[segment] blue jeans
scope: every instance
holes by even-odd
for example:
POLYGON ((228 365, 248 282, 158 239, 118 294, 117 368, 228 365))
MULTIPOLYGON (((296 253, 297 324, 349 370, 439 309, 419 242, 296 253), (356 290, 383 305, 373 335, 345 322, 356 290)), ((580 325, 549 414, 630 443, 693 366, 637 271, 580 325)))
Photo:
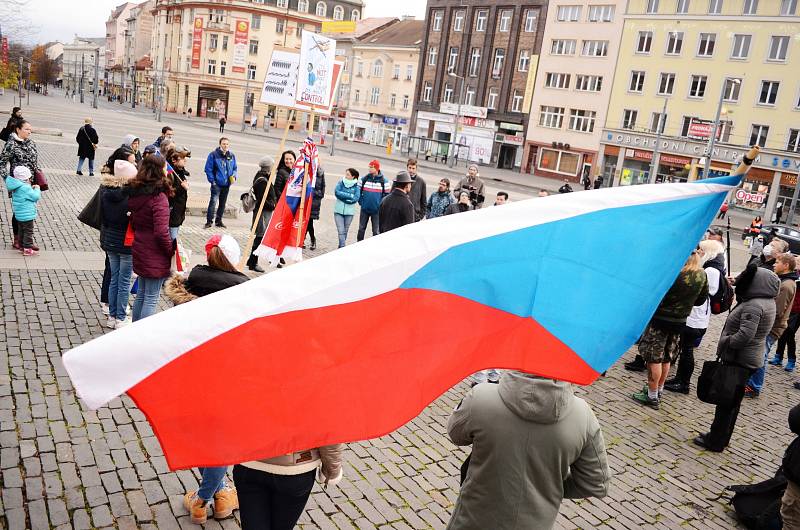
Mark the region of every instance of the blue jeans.
POLYGON ((225 210, 228 195, 230 188, 229 186, 219 186, 215 184, 211 184, 211 193, 207 213, 207 223, 211 223, 214 221, 218 224, 222 222, 222 218, 225 210))
POLYGON ((109 286, 109 317, 114 318, 121 321, 126 319, 126 310, 128 302, 132 272, 132 255, 112 252, 107 252, 107 256, 109 261, 111 276, 109 286))
POLYGON ((373 237, 379 234, 379 214, 378 212, 370 214, 363 211, 363 208, 360 212, 359 227, 357 235, 357 241, 362 241, 365 235, 367 223, 371 221, 373 237))
POLYGON ((338 248, 342 248, 346 245, 346 241, 350 225, 353 219, 354 215, 345 215, 337 213, 334 213, 334 219, 338 234, 339 242, 338 248))
POLYGON ((132 312, 132 321, 134 322, 152 315, 156 312, 162 286, 167 278, 147 278, 140 276, 138 278, 138 289, 132 312))
POLYGON ((223 488, 225 484, 225 478, 227 467, 223 466, 224 467, 211 467, 199 468, 202 478, 197 494, 200 499, 207 502, 213 499, 214 494, 223 488))
MULTIPOLYGON (((84 163, 87 159, 86 157, 79 157, 76 171, 79 172, 81 171, 84 163)), ((88 161, 89 172, 92 173, 94 172, 94 160, 91 158, 89 158, 88 161)))
POLYGON ((173 240, 177 239, 180 227, 169 227, 169 229, 170 235, 173 240))
POLYGON ((771 336, 767 336, 765 344, 764 361, 765 365, 755 371, 748 381, 747 385, 758 392, 760 392, 764 384, 766 368, 766 364, 771 348, 776 341, 771 336))

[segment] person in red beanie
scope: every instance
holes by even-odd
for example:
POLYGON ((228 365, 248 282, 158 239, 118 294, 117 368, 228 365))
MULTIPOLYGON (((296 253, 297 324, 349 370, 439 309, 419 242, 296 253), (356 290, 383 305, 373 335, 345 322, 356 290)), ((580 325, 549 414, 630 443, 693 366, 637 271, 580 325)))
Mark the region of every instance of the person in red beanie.
POLYGON ((367 175, 361 179, 361 195, 359 200, 360 210, 359 226, 357 236, 357 241, 363 240, 366 232, 367 223, 371 221, 373 235, 377 235, 380 233, 379 220, 379 211, 381 202, 385 196, 389 194, 390 190, 390 183, 381 172, 379 160, 372 160, 369 164, 369 171, 367 175))

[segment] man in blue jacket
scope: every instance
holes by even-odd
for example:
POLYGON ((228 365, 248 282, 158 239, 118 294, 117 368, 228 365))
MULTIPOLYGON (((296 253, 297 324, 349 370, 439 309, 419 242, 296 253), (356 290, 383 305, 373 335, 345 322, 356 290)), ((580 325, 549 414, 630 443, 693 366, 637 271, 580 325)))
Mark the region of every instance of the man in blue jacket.
POLYGON ((213 219, 217 227, 226 228, 222 220, 230 187, 235 181, 237 177, 237 164, 235 156, 229 149, 231 143, 227 137, 221 137, 219 143, 219 147, 209 154, 205 166, 205 173, 211 186, 211 193, 207 213, 207 222, 204 228, 211 228, 213 219))
POLYGON ((381 202, 385 196, 389 194, 389 181, 385 178, 380 169, 380 164, 378 160, 372 160, 369 164, 369 173, 361 179, 361 195, 358 202, 360 206, 360 211, 359 226, 357 234, 357 241, 361 241, 364 239, 367 223, 371 221, 373 235, 377 235, 380 233, 379 224, 379 211, 381 202))

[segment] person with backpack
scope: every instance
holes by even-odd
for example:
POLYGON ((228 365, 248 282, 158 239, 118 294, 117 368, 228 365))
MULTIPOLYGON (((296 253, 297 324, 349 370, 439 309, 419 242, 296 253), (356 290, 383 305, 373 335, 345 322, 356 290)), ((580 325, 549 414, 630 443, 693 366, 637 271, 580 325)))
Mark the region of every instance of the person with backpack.
POLYGON ((679 357, 675 377, 665 382, 663 389, 688 395, 690 388, 690 381, 695 368, 694 351, 700 344, 709 324, 711 314, 718 314, 720 311, 714 312, 712 302, 718 293, 726 291, 722 284, 729 285, 725 273, 724 265, 717 259, 723 255, 723 247, 720 242, 713 240, 705 240, 699 243, 702 254, 703 268, 707 277, 709 298, 701 305, 692 307, 691 312, 681 333, 679 357))

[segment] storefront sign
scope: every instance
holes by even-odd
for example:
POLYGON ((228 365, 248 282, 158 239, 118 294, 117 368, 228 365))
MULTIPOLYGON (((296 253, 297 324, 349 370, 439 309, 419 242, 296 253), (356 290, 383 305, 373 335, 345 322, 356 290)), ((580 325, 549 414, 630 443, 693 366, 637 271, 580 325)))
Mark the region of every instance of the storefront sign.
POLYGON ((521 146, 524 142, 524 137, 521 135, 510 135, 501 133, 495 134, 495 141, 500 143, 516 145, 520 145, 521 146))
MULTIPOLYGON (((714 125, 713 121, 698 119, 700 118, 691 118, 687 135, 690 138, 698 140, 708 140, 711 136, 714 125)), ((717 140, 719 140, 722 132, 722 128, 718 128, 717 133, 717 140)))
POLYGON ((235 27, 232 64, 232 71, 236 73, 245 73, 246 61, 248 51, 249 21, 245 20, 235 20, 235 27))
POLYGON ((524 130, 524 126, 523 125, 504 122, 500 122, 499 126, 502 130, 503 129, 515 131, 520 131, 520 132, 524 130))
POLYGON ((408 123, 408 120, 404 118, 399 118, 391 116, 384 116, 383 119, 383 123, 389 125, 404 125, 408 123))
POLYGON ((743 189, 738 189, 735 193, 735 197, 737 201, 746 202, 750 202, 759 204, 763 204, 766 199, 766 195, 756 193, 752 193, 743 189))
POLYGON ((354 33, 356 30, 356 21, 323 21, 321 31, 324 33, 354 33))
MULTIPOLYGON (((659 158, 659 162, 665 164, 669 164, 681 166, 691 163, 691 159, 680 157, 664 154, 660 154, 659 158)), ((653 151, 631 150, 626 151, 628 152, 633 151, 632 158, 649 161, 652 160, 653 155, 653 151)))
POLYGON ((7 65, 9 61, 8 54, 9 50, 8 43, 8 38, 3 36, 2 41, 2 62, 7 65))
POLYGON ((192 48, 191 67, 193 69, 199 69, 200 65, 202 44, 203 18, 201 17, 196 17, 194 22, 192 48))
POLYGON ((348 116, 352 119, 362 120, 369 121, 371 116, 367 113, 360 112, 356 111, 348 111, 348 116))
POLYGON ((298 81, 297 102, 301 103, 326 107, 330 105, 332 97, 332 88, 334 84, 334 70, 336 41, 323 35, 303 30, 300 53, 300 63, 298 81))
POLYGON ((488 111, 486 107, 480 107, 469 105, 461 105, 459 110, 458 104, 443 102, 440 105, 440 112, 445 114, 465 116, 480 118, 487 118, 488 111))
POLYGON ((417 111, 417 119, 420 120, 434 121, 438 122, 453 123, 454 117, 450 115, 443 114, 423 111, 417 111))
POLYGON ((466 116, 462 116, 458 118, 458 123, 462 126, 467 126, 490 129, 495 129, 495 120, 477 118, 473 117, 466 116))

